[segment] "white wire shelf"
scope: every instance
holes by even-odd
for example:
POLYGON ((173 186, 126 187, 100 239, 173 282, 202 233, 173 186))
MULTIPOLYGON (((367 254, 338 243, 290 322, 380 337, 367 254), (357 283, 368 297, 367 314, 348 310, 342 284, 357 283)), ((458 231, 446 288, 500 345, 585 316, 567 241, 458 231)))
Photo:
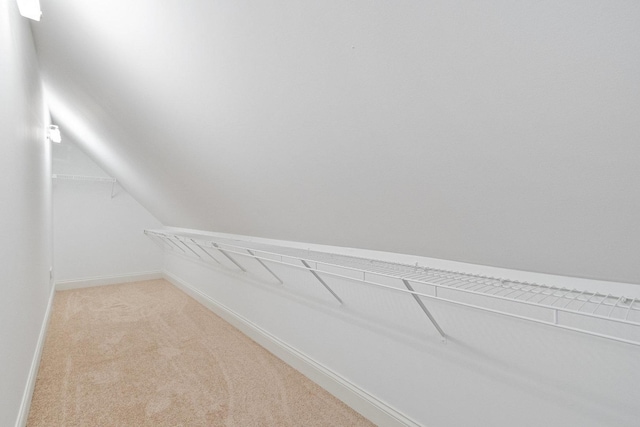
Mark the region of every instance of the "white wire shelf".
POLYGON ((80 175, 58 174, 53 174, 52 177, 54 179, 66 180, 81 181, 88 181, 108 183, 116 183, 117 181, 115 178, 107 177, 90 176, 80 175))
POLYGON ((53 174, 52 179, 58 180, 75 181, 92 182, 103 183, 107 183, 111 184, 111 198, 113 199, 115 192, 115 185, 118 181, 116 179, 111 177, 89 176, 83 175, 61 174, 53 174))
POLYGON ((218 257, 223 256, 242 271, 247 272, 238 257, 253 258, 281 283, 281 279, 269 268, 267 264, 279 264, 309 271, 333 296, 342 305, 342 300, 324 279, 331 277, 345 279, 362 284, 411 295, 445 342, 447 336, 423 302, 430 300, 436 300, 529 321, 625 343, 640 346, 640 299, 621 296, 493 277, 372 259, 251 242, 214 237, 207 235, 161 230, 144 230, 145 234, 164 247, 181 254, 223 266, 218 257))

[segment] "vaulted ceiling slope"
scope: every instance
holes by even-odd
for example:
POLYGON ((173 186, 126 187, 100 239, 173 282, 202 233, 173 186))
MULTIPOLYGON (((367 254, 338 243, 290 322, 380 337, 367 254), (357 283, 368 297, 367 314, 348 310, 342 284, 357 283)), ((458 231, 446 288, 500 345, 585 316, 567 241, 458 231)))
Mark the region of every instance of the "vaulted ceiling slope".
POLYGON ((339 0, 311 1, 113 0, 43 0, 43 20, 32 24, 53 117, 59 126, 165 224, 225 232, 400 252, 529 270, 640 283, 637 255, 640 251, 640 2, 615 1, 458 2, 339 0))

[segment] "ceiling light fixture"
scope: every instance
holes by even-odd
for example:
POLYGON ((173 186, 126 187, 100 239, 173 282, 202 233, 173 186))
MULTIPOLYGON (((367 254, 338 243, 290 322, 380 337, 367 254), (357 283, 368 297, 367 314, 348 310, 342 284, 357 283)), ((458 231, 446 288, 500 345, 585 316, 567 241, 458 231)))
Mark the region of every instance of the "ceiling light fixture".
POLYGON ((55 143, 61 143, 61 135, 58 126, 54 125, 49 125, 47 134, 47 138, 51 141, 55 143))
POLYGON ((25 17, 39 22, 42 14, 40 6, 40 0, 17 0, 18 7, 21 15, 25 17))

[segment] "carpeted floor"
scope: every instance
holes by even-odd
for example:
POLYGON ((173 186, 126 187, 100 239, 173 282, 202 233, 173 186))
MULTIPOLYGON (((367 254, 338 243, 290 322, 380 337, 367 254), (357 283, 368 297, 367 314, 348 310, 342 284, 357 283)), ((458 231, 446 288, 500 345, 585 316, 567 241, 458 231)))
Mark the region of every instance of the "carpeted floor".
POLYGON ((29 416, 28 426, 354 426, 370 426, 368 421, 165 280, 154 280, 134 283, 57 292, 29 416))

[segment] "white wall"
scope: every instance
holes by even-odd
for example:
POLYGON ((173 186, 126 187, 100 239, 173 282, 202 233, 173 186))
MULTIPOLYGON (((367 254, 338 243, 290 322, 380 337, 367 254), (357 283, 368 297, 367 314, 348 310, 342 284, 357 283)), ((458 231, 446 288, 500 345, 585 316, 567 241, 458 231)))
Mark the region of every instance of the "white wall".
POLYGON ((417 1, 325 0, 225 1, 193 0, 171 2, 112 0, 44 2, 44 18, 35 31, 47 86, 56 96, 52 115, 72 131, 88 136, 79 140, 107 171, 123 181, 131 193, 164 224, 240 234, 406 253, 532 271, 640 283, 637 255, 640 251, 640 167, 640 2, 619 0, 507 1, 417 1))
MULTIPOLYGON (((116 184, 112 199, 112 184, 92 181, 75 181, 56 179, 53 183, 54 242, 54 276, 57 283, 81 280, 85 282, 89 279, 104 279, 116 276, 133 276, 149 272, 156 272, 160 270, 162 261, 161 251, 144 235, 142 230, 159 226, 160 222, 141 206, 120 184, 116 184)), ((109 176, 78 148, 69 135, 63 135, 63 143, 53 145, 53 173, 58 174, 104 177, 109 176)))
MULTIPOLYGON (((565 427, 636 426, 639 416, 640 348, 626 344, 434 301, 426 303, 448 337, 448 344, 442 344, 433 327, 410 297, 368 287, 334 278, 325 278, 346 303, 339 307, 329 294, 308 272, 274 264, 269 265, 286 283, 281 286, 256 262, 247 258, 238 258, 249 273, 240 273, 230 262, 226 270, 187 259, 173 253, 166 253, 165 269, 169 274, 205 294, 399 411, 420 424, 428 427, 489 426, 536 426, 565 427)), ((502 276, 525 278, 526 273, 513 271, 502 276)), ((355 250, 349 250, 352 255, 371 255, 355 250)))
POLYGON ((0 251, 0 426, 13 426, 16 422, 44 317, 50 293, 49 269, 51 265, 51 152, 44 131, 49 119, 44 105, 35 49, 28 20, 20 16, 15 1, 0 1, 0 168, 2 175, 0 182, 0 234, 2 238, 0 251))

